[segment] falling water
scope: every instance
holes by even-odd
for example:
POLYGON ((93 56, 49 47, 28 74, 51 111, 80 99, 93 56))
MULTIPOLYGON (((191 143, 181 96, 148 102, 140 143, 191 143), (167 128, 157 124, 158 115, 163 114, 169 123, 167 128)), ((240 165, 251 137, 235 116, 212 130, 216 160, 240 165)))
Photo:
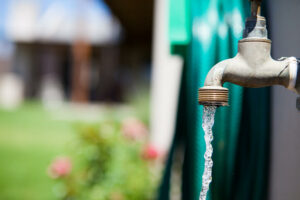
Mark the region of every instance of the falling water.
POLYGON ((202 126, 205 133, 205 137, 204 135, 206 146, 206 151, 204 155, 205 161, 205 167, 204 172, 202 178, 202 189, 201 191, 199 200, 206 200, 207 196, 207 193, 209 189, 209 186, 212 180, 212 169, 213 163, 212 158, 213 148, 211 143, 213 139, 213 135, 212 128, 214 124, 214 118, 216 110, 216 106, 205 106, 203 112, 203 119, 202 126))

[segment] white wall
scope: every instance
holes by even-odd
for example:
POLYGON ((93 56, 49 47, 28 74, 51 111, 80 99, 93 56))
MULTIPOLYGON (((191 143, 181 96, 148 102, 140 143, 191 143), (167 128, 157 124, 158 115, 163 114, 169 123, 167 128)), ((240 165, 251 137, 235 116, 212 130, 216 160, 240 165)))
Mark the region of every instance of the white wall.
POLYGON ((177 108, 180 86, 181 75, 183 66, 183 62, 182 58, 178 56, 170 55, 170 50, 168 36, 168 30, 169 4, 168 0, 155 0, 155 4, 154 31, 153 35, 154 39, 153 44, 153 62, 151 86, 151 105, 150 128, 151 135, 150 142, 162 153, 167 153, 172 141, 175 129, 177 112, 177 108))

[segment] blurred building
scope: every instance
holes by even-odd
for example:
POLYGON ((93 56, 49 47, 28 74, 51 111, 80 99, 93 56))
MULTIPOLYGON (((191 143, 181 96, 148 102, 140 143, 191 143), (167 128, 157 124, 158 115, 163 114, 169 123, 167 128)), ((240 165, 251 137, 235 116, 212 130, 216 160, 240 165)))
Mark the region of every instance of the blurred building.
MULTIPOLYGON (((100 0, 17 0, 10 1, 6 0, 2 2, 3 21, 0 25, 2 40, 14 47, 10 54, 1 59, 1 77, 5 77, 5 74, 13 75, 15 79, 22 84, 19 93, 11 96, 22 98, 41 98, 47 104, 62 102, 65 98, 77 102, 102 101, 121 101, 126 91, 134 88, 138 81, 145 82, 145 77, 149 77, 148 69, 150 64, 152 17, 152 1, 148 5, 136 2, 138 6, 130 10, 133 6, 125 6, 113 1, 104 2, 100 0), (137 12, 142 16, 137 18, 137 12)), ((7 84, 3 83, 5 89, 7 84)))

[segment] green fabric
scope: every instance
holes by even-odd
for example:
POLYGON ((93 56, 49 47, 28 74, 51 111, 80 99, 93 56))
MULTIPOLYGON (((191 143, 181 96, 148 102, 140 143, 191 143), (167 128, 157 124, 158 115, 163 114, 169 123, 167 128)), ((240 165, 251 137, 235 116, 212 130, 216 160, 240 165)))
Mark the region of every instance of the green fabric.
MULTIPOLYGON (((203 156, 205 151, 204 134, 202 127, 202 107, 197 105, 197 92, 198 88, 203 86, 205 78, 209 70, 215 63, 233 56, 237 51, 237 48, 230 48, 237 45, 237 41, 241 36, 242 19, 243 15, 237 11, 241 10, 241 3, 233 6, 231 1, 222 1, 218 0, 204 1, 199 1, 193 0, 191 3, 192 25, 193 35, 187 59, 187 67, 185 76, 187 81, 187 117, 188 121, 187 138, 187 156, 190 163, 188 169, 189 182, 183 184, 189 184, 189 191, 185 191, 185 195, 190 195, 189 198, 182 199, 198 199, 201 188, 203 169, 204 171, 204 161, 203 156), (240 28, 240 31, 235 30, 235 27, 240 28), (238 12, 233 15, 233 11, 238 12), (237 19, 240 20, 238 25, 237 19), (225 20, 225 13, 227 18, 225 20)), ((213 144, 215 149, 214 156, 215 167, 214 168, 212 188, 214 199, 224 199, 225 196, 229 196, 231 189, 236 147, 236 141, 239 129, 240 116, 242 97, 242 88, 231 84, 225 84, 230 90, 230 107, 219 109, 216 116, 216 124, 214 130, 215 139, 213 144)))
POLYGON ((217 54, 216 50, 218 14, 217 9, 217 0, 205 1, 197 1, 193 0, 191 3, 191 14, 192 18, 191 25, 193 33, 193 37, 188 48, 189 51, 187 59, 186 80, 186 89, 187 93, 186 97, 187 101, 187 120, 188 126, 187 133, 187 141, 186 145, 187 151, 186 157, 190 163, 187 169, 188 170, 187 174, 189 182, 182 183, 189 185, 188 190, 184 193, 189 197, 187 198, 183 197, 183 199, 191 199, 195 200, 199 198, 202 181, 202 176, 204 169, 204 157, 205 148, 204 133, 202 127, 202 106, 198 106, 197 99, 197 89, 203 86, 206 75, 211 67, 215 64, 217 54))
MULTIPOLYGON (((228 88, 230 92, 230 107, 218 108, 214 130, 215 135, 214 146, 214 153, 213 157, 214 161, 213 176, 214 180, 212 183, 212 187, 213 199, 229 199, 232 190, 233 178, 235 164, 236 148, 239 130, 242 104, 242 93, 243 89, 239 86, 227 83, 224 86, 228 88)), ((220 19, 219 17, 218 52, 218 60, 223 60, 235 56, 237 52, 237 48, 238 40, 241 39, 244 15, 242 11, 243 9, 241 1, 237 0, 233 1, 221 0, 219 7, 220 19), (228 15, 231 16, 228 20, 228 15)))
MULTIPOLYGON (((182 76, 182 80, 175 138, 173 144, 160 193, 160 200, 169 200, 170 177, 173 153, 178 140, 185 142, 185 155, 183 167, 182 188, 182 200, 197 200, 201 189, 202 175, 204 168, 204 154, 205 150, 204 133, 202 129, 202 106, 197 105, 197 89, 203 86, 206 75, 212 66, 220 61, 234 56, 237 52, 237 42, 241 38, 243 24, 249 10, 248 1, 240 0, 170 0, 170 29, 169 36, 172 53, 181 55, 186 60, 182 76), (186 16, 186 19, 179 19, 186 16)), ((266 176, 268 151, 267 150, 269 138, 268 131, 268 114, 267 110, 268 98, 268 93, 263 93, 264 89, 251 91, 252 97, 248 98, 249 92, 244 94, 246 99, 243 103, 243 89, 236 85, 226 83, 225 85, 230 91, 230 107, 218 108, 214 130, 213 179, 208 199, 221 200, 235 199, 240 200, 261 200, 266 199, 266 176), (262 135, 261 141, 257 142, 258 135, 262 135), (261 108, 255 113, 255 108, 261 108), (241 115, 243 105, 243 118, 241 115), (260 97, 258 102, 255 97, 260 97), (261 116, 256 119, 256 115, 261 116)))
POLYGON ((171 50, 172 54, 181 54, 185 52, 183 51, 186 51, 185 47, 189 44, 191 39, 190 18, 190 0, 169 0, 170 13, 169 18, 169 32, 168 32, 171 50))
POLYGON ((268 181, 268 176, 270 141, 270 119, 269 115, 270 111, 270 97, 268 88, 252 89, 246 88, 244 94, 243 112, 240 133, 238 141, 238 149, 236 161, 236 170, 234 180, 233 189, 234 193, 232 193, 230 199, 239 200, 263 200, 267 199, 268 181))

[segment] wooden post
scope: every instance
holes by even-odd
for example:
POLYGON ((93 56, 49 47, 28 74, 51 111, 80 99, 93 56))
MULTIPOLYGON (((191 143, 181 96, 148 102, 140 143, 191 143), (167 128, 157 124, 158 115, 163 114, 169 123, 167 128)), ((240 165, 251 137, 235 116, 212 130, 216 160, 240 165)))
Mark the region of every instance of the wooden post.
POLYGON ((91 47, 88 43, 83 40, 78 40, 73 44, 72 51, 73 62, 72 73, 72 86, 71 99, 73 102, 84 103, 88 102, 89 98, 89 83, 90 79, 89 75, 90 71, 90 63, 91 51, 91 47))

